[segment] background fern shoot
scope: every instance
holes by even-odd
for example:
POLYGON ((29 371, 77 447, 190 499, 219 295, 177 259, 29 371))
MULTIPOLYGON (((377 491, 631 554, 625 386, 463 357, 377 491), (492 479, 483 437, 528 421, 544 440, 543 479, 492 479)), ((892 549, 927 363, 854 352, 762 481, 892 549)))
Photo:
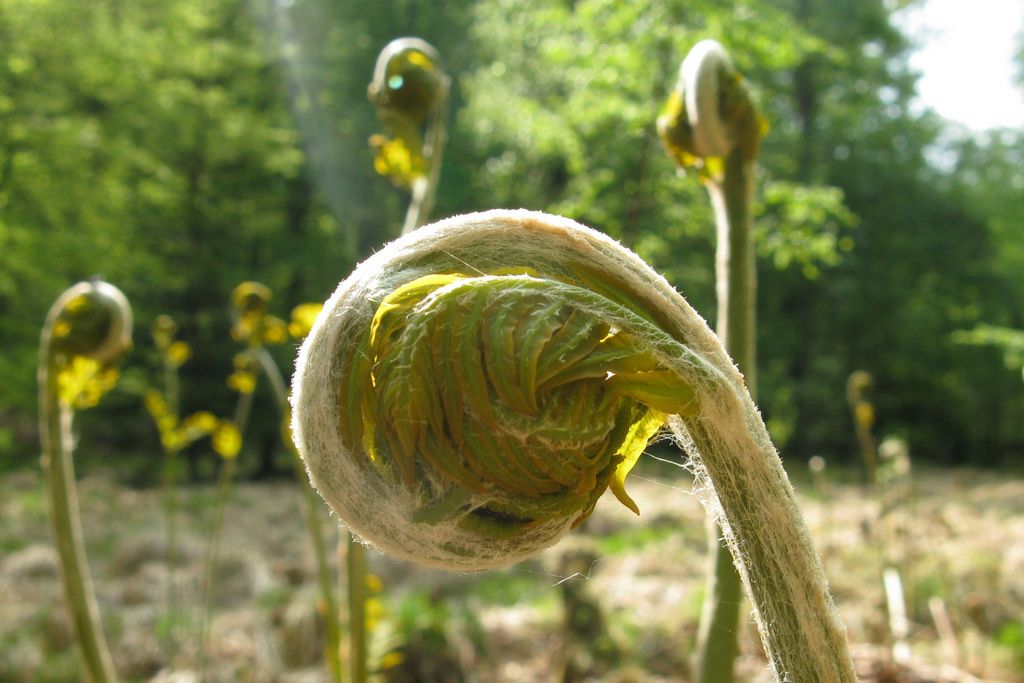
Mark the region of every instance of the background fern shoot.
MULTIPOLYGON (((696 167, 714 208, 716 227, 716 286, 718 310, 716 332, 743 375, 750 395, 756 397, 757 375, 756 350, 756 270, 752 224, 756 161, 767 125, 754 106, 747 87, 722 45, 713 40, 702 40, 693 47, 680 66, 679 77, 663 115, 656 122, 664 146, 681 171, 688 167, 696 167)), ((716 524, 711 519, 708 534, 711 557, 708 586, 699 629, 695 676, 702 683, 728 683, 733 680, 733 665, 738 649, 740 581, 716 524)))
POLYGON ((126 297, 114 286, 99 280, 78 283, 62 293, 50 309, 42 332, 39 369, 40 435, 54 537, 60 562, 62 583, 85 678, 91 683, 105 683, 118 680, 103 632, 85 552, 72 457, 73 447, 72 423, 75 410, 93 407, 117 381, 116 361, 131 348, 132 313, 126 297))
POLYGON ((375 150, 374 168, 377 172, 390 178, 396 185, 410 189, 412 195, 402 230, 404 235, 426 223, 433 207, 440 176, 441 161, 446 141, 446 117, 450 79, 442 68, 440 55, 434 47, 420 38, 406 37, 396 39, 387 44, 378 56, 372 80, 368 88, 368 98, 375 107, 385 133, 371 136, 370 143, 375 150))

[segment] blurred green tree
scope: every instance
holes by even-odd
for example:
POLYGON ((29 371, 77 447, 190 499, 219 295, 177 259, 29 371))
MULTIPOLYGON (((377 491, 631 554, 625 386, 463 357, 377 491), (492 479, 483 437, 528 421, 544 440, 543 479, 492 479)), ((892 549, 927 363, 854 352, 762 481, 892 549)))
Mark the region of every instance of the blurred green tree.
MULTIPOLYGON (((713 318, 712 217, 696 177, 674 178, 653 126, 682 56, 701 37, 721 39, 752 84, 771 126, 762 154, 763 181, 757 223, 760 244, 761 400, 770 428, 786 454, 803 459, 813 451, 855 457, 856 447, 843 396, 845 378, 856 368, 875 375, 880 431, 903 433, 922 456, 948 461, 995 462, 1021 452, 1020 388, 997 354, 953 342, 952 332, 986 324, 1022 329, 1021 130, 975 139, 909 106, 916 77, 906 64, 908 44, 891 19, 903 4, 872 0, 745 0, 725 6, 710 0, 618 3, 611 0, 456 0, 438 8, 425 0, 370 4, 344 0, 170 0, 166 2, 0 0, 0 288, 0 448, 32 455, 18 440, 31 439, 37 330, 51 298, 72 281, 100 272, 131 295, 143 328, 160 313, 172 313, 197 353, 184 378, 206 406, 232 400, 223 380, 233 352, 226 315, 228 294, 239 281, 257 278, 278 293, 283 305, 324 298, 356 261, 399 232, 406 197, 374 175, 368 138, 378 127, 365 93, 377 50, 397 35, 419 35, 438 47, 453 78, 450 133, 435 216, 507 205, 559 212, 605 230, 641 253, 713 318)), ((143 449, 156 449, 143 420, 108 420, 87 433, 143 449)), ((131 373, 158 366, 154 352, 143 347, 129 361, 123 388, 142 387, 131 373)), ((105 414, 141 414, 123 394, 113 397, 105 414)))
POLYGON ((322 298, 337 276, 302 267, 303 263, 335 259, 345 270, 354 258, 339 238, 333 220, 313 195, 300 142, 266 38, 243 2, 139 2, 0 1, 0 30, 6 49, 0 64, 0 270, 0 325, 6 352, 0 360, 0 378, 6 389, 0 403, 0 420, 12 422, 33 410, 32 370, 36 332, 47 299, 71 281, 99 272, 131 293, 144 327, 160 312, 173 312, 183 333, 200 351, 190 371, 199 382, 198 394, 230 397, 222 379, 232 354, 226 311, 231 288, 254 273, 288 296, 322 298))

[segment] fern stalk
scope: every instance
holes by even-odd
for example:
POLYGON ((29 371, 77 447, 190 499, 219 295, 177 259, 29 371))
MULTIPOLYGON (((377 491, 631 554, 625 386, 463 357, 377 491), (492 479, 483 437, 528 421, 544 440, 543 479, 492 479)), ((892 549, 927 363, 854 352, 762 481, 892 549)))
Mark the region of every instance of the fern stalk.
POLYGON ((293 386, 293 435, 317 489, 344 522, 365 541, 400 558, 459 572, 509 565, 555 543, 590 514, 605 490, 635 511, 640 509, 624 489, 627 475, 649 441, 666 424, 687 447, 707 507, 719 520, 748 595, 775 680, 809 683, 852 683, 856 681, 844 634, 789 481, 743 379, 719 341, 683 298, 636 256, 606 236, 564 218, 523 211, 495 211, 450 218, 396 240, 362 264, 332 295, 301 349, 293 386))
POLYGON ((123 294, 113 286, 98 280, 80 283, 66 290, 51 307, 41 337, 39 373, 40 435, 53 534, 59 560, 63 591, 70 615, 84 678, 91 683, 115 683, 117 676, 103 629, 85 549, 73 461, 74 440, 72 426, 75 409, 91 407, 113 386, 117 376, 112 364, 131 347, 131 310, 123 294))
MULTIPOLYGON (((303 516, 313 548, 316 567, 318 587, 325 614, 326 657, 333 679, 339 683, 342 679, 342 669, 340 656, 341 638, 339 623, 340 614, 327 557, 327 546, 319 516, 319 505, 315 491, 311 487, 301 457, 290 439, 285 439, 291 462, 303 496, 303 516)), ((270 382, 275 399, 283 419, 290 415, 287 386, 277 365, 266 348, 261 346, 250 350, 270 382)))

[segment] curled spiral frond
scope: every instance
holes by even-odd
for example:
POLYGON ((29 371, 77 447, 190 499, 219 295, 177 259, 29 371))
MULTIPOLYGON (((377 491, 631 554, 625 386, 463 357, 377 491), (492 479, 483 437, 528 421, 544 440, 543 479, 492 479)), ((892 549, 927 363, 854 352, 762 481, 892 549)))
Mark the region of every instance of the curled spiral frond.
POLYGON ((439 231, 460 227, 442 242, 466 239, 475 225, 482 236, 507 223, 510 243, 521 253, 507 265, 481 249, 482 243, 435 248, 419 263, 367 263, 339 290, 322 319, 338 322, 330 332, 319 322, 304 353, 296 391, 297 429, 314 482, 354 530, 381 547, 411 559, 451 568, 478 569, 512 562, 550 544, 589 515, 601 494, 609 488, 627 507, 639 511, 624 489, 625 476, 669 415, 689 414, 694 405, 694 373, 682 374, 671 366, 690 353, 675 343, 643 305, 634 285, 610 275, 585 256, 565 260, 538 253, 534 242, 544 224, 534 213, 473 216, 401 243, 429 244, 439 231), (311 405, 330 395, 330 451, 311 445, 325 435, 308 421, 326 417, 311 405), (341 468, 378 505, 372 506, 347 484, 331 481, 341 468), (318 346, 336 343, 326 369, 318 346))
POLYGON ((376 109, 384 132, 370 137, 370 145, 375 150, 374 169, 397 185, 411 190, 412 198, 403 226, 403 233, 410 232, 426 222, 432 210, 440 175, 442 155, 447 136, 446 127, 447 102, 450 80, 443 68, 438 50, 420 38, 406 37, 391 41, 380 53, 368 91, 368 97, 376 109))
POLYGON ((626 505, 636 508, 621 486, 627 471, 669 415, 693 413, 696 387, 714 370, 688 347, 665 313, 648 302, 640 277, 661 279, 614 242, 570 221, 527 212, 490 212, 442 222, 394 243, 359 268, 331 297, 301 353, 295 389, 296 433, 315 484, 356 532, 383 548, 418 561, 459 568, 480 568, 515 561, 550 543, 589 514, 601 493, 610 487, 626 505), (624 254, 639 273, 622 273, 624 254))
POLYGON ((846 386, 848 402, 853 405, 861 401, 866 400, 866 394, 871 388, 874 382, 873 377, 868 371, 860 370, 855 370, 849 375, 846 386))
POLYGON ((236 286, 231 295, 231 302, 235 316, 243 316, 247 314, 262 314, 266 312, 272 296, 271 290, 260 282, 246 281, 236 286))
POLYGON ((374 70, 373 79, 368 87, 368 97, 378 110, 400 115, 416 124, 422 124, 435 109, 440 99, 446 96, 449 79, 442 69, 440 55, 434 47, 422 39, 411 37, 404 37, 393 40, 380 52, 374 70))
POLYGON ((495 211, 450 218, 401 237, 364 262, 331 296, 300 351, 292 396, 294 436, 314 485, 340 518, 363 539, 390 553, 412 561, 453 570, 479 570, 518 561, 551 544, 587 516, 607 488, 635 509, 624 489, 625 476, 652 436, 665 424, 686 445, 712 511, 718 516, 754 603, 766 648, 777 674, 808 681, 853 681, 845 642, 789 483, 741 376, 703 320, 667 282, 631 252, 604 235, 564 218, 526 211, 495 211))
POLYGON ((94 279, 74 285, 62 293, 51 307, 43 329, 40 365, 40 382, 54 381, 55 397, 68 407, 80 409, 93 407, 115 385, 118 375, 115 363, 132 347, 132 312, 126 297, 117 287, 98 279, 94 279))
POLYGON ((756 111, 745 83, 734 67, 727 53, 719 42, 712 40, 703 40, 695 45, 681 64, 677 83, 667 103, 665 113, 657 119, 658 132, 665 146, 680 167, 715 165, 714 160, 723 160, 738 148, 746 160, 753 160, 759 152, 760 141, 767 129, 766 123, 756 111))
POLYGON ((76 357, 88 358, 101 364, 113 363, 132 347, 132 311, 127 299, 117 287, 98 279, 78 283, 63 292, 49 310, 44 330, 48 338, 48 352, 58 365, 67 365, 76 357))
POLYGON ((117 680, 108 646, 104 637, 85 552, 72 462, 73 440, 71 429, 74 410, 94 406, 115 384, 117 376, 115 364, 131 347, 132 313, 127 299, 119 289, 98 279, 75 284, 61 294, 49 310, 41 336, 39 372, 40 440, 43 452, 42 463, 46 476, 54 541, 60 560, 62 585, 74 628, 85 679, 99 683, 110 683, 117 680))
POLYGON ((284 321, 268 313, 269 304, 272 298, 272 291, 260 282, 246 281, 236 286, 231 295, 233 325, 231 332, 233 338, 237 341, 244 342, 253 348, 268 344, 280 344, 286 342, 288 333, 287 325, 284 321))

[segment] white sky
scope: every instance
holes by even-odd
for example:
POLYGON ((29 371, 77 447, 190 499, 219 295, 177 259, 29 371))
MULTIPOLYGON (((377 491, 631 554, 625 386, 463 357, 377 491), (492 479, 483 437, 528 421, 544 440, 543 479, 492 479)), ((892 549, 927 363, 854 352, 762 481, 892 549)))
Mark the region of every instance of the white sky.
POLYGON ((1024 128, 1024 92, 1014 81, 1016 35, 1024 29, 1024 0, 925 0, 920 7, 905 11, 897 16, 897 22, 918 45, 910 60, 911 66, 922 75, 917 85, 921 103, 933 109, 942 116, 979 131, 995 127, 1024 128))

